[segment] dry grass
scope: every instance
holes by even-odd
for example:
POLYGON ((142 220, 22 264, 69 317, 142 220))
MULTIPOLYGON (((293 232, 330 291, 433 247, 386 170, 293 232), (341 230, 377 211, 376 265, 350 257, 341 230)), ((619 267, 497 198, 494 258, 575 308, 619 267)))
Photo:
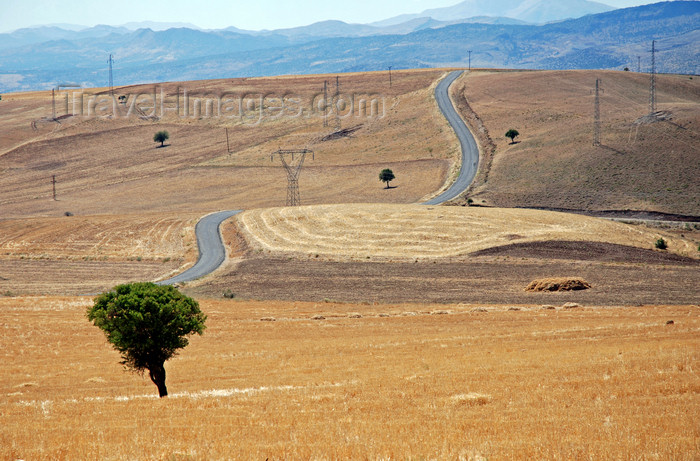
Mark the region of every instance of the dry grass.
POLYGON ((697 160, 697 147, 700 140, 700 79, 677 75, 659 75, 657 81, 657 109, 671 113, 671 121, 639 125, 634 122, 648 113, 649 75, 627 72, 595 71, 471 72, 457 84, 457 100, 462 93, 480 120, 471 115, 462 102, 460 109, 480 135, 480 144, 488 151, 495 148, 492 166, 486 178, 484 168, 489 162, 488 158, 482 164, 477 187, 471 197, 478 202, 484 201, 497 206, 536 206, 578 209, 648 210, 700 216, 700 164, 697 160), (593 147, 593 91, 596 78, 602 78, 601 106, 602 146, 593 147), (513 145, 504 135, 511 127, 522 133, 513 145))
POLYGON ((0 221, 0 259, 24 258, 29 259, 107 259, 124 260, 139 257, 143 259, 185 258, 189 261, 196 260, 197 252, 195 241, 194 227, 200 215, 180 216, 133 215, 111 216, 89 216, 75 216, 56 218, 11 219, 0 221))
MULTIPOLYGON (((385 101, 385 117, 350 117, 342 120, 344 127, 362 125, 352 137, 326 142, 318 141, 333 128, 324 127, 322 117, 311 114, 277 117, 267 116, 258 124, 239 118, 194 117, 180 118, 171 113, 157 120, 143 119, 135 115, 128 118, 94 118, 72 117, 37 125, 37 131, 31 130, 31 122, 51 114, 51 92, 12 95, 2 102, 0 145, 0 205, 3 217, 59 216, 68 210, 76 215, 149 213, 204 213, 216 210, 284 205, 286 194, 286 177, 279 160, 270 161, 270 154, 280 148, 312 147, 316 154, 314 160, 309 159, 299 181, 303 203, 374 202, 412 203, 442 188, 459 148, 456 137, 439 111, 433 97, 433 88, 445 70, 399 71, 393 86, 389 89, 383 72, 341 75, 341 93, 361 95, 376 95, 385 101), (396 188, 386 192, 377 178, 379 170, 391 167, 397 176, 396 188), (153 133, 164 128, 171 134, 166 148, 157 149, 152 141, 153 133), (58 202, 52 200, 51 175, 56 175, 58 202), (229 133, 231 154, 227 150, 226 129, 229 133)), ((118 88, 118 94, 151 93, 162 88, 172 103, 175 93, 186 88, 191 96, 217 95, 227 91, 234 95, 291 94, 300 98, 299 107, 309 109, 330 76, 309 76, 168 83, 118 88)))
MULTIPOLYGON (((469 207, 430 207, 415 205, 365 205, 330 205, 252 210, 240 214, 235 218, 239 228, 253 250, 316 255, 332 258, 433 258, 465 255, 477 251, 506 244, 559 240, 604 242, 652 249, 658 234, 639 226, 632 226, 584 216, 534 210, 469 207)), ((698 256, 694 242, 674 235, 670 248, 675 252, 698 256)))
POLYGON ((193 264, 199 256, 193 230, 199 215, 163 216, 145 214, 138 215, 10 219, 0 221, 0 293, 29 294, 77 294, 101 292, 117 284, 138 280, 157 280, 181 271, 193 264))
POLYGON ((700 358, 700 311, 697 306, 554 310, 521 308, 517 311, 484 306, 385 305, 202 301, 203 310, 209 315, 207 331, 167 365, 170 398, 159 401, 151 381, 124 372, 100 331, 85 320, 84 310, 91 300, 83 298, 0 298, 0 352, 4 371, 0 378, 0 459, 390 459, 696 459, 700 449, 697 415, 700 411, 698 365, 700 358), (274 316, 275 323, 259 320, 274 316), (310 320, 319 314, 326 320, 310 320), (446 315, 429 315, 439 310, 446 315))

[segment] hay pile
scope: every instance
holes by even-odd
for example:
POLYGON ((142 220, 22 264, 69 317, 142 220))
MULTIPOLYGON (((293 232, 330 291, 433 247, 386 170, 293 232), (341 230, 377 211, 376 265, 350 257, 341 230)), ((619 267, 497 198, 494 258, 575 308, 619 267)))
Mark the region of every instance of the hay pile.
POLYGON ((590 284, 584 280, 576 278, 548 278, 544 279, 533 280, 527 287, 525 291, 533 291, 537 292, 550 291, 566 291, 583 290, 591 288, 590 284))

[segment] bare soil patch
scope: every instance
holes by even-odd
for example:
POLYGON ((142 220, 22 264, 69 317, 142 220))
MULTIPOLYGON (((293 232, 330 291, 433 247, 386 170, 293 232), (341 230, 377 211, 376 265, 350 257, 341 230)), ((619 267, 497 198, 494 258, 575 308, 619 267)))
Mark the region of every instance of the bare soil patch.
POLYGON ((471 253, 470 256, 477 257, 487 256, 496 257, 528 258, 562 260, 569 260, 650 264, 666 264, 696 266, 700 266, 700 260, 672 253, 603 242, 581 241, 542 241, 538 242, 517 243, 489 248, 471 253))
POLYGON ((220 298, 227 289, 243 299, 294 300, 320 302, 326 300, 387 303, 400 302, 524 304, 540 304, 574 302, 584 305, 693 304, 700 302, 696 287, 700 285, 700 271, 697 264, 600 262, 585 260, 530 259, 506 256, 470 257, 413 261, 400 260, 366 261, 341 261, 310 257, 306 259, 278 256, 254 256, 230 262, 210 277, 187 285, 185 290, 194 295, 220 298), (591 283, 597 289, 584 291, 545 293, 526 292, 522 289, 535 279, 552 277, 559 274, 575 274, 591 283))

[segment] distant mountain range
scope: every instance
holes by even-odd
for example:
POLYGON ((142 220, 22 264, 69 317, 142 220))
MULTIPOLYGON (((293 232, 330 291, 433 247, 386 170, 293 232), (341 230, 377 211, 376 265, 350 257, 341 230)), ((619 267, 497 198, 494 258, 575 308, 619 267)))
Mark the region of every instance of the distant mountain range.
POLYGON ((0 34, 0 92, 47 89, 64 82, 76 82, 85 87, 107 86, 107 55, 115 54, 114 85, 152 82, 271 75, 382 70, 391 65, 394 69, 407 68, 465 66, 467 51, 471 50, 473 67, 556 69, 600 68, 636 70, 638 56, 642 56, 646 71, 651 40, 657 40, 657 67, 658 71, 697 74, 700 70, 700 1, 677 1, 609 11, 542 25, 524 23, 524 19, 540 21, 560 17, 568 11, 610 10, 606 5, 580 0, 545 1, 533 0, 467 0, 453 7, 429 10, 419 15, 403 16, 372 24, 349 24, 339 21, 326 21, 302 27, 269 31, 251 31, 233 28, 209 31, 183 27, 157 31, 147 28, 132 30, 126 26, 98 26, 75 31, 55 26, 21 29, 9 34, 0 34), (505 16, 487 15, 498 11, 505 16))
POLYGON ((452 21, 459 18, 478 17, 503 17, 531 23, 543 23, 579 17, 590 14, 596 14, 616 9, 605 4, 584 0, 568 0, 562 1, 540 0, 466 0, 456 5, 449 7, 426 10, 419 14, 402 15, 372 24, 381 27, 398 24, 414 19, 426 17, 441 21, 452 21))

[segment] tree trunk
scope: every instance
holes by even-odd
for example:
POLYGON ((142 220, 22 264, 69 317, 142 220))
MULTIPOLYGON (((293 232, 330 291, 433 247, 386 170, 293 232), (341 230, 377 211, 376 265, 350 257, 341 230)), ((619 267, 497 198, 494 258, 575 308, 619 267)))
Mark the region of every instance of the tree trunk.
POLYGON ((164 368, 164 364, 159 364, 149 367, 149 374, 151 379, 158 389, 159 395, 161 398, 167 396, 167 389, 165 383, 166 377, 166 373, 164 368))

